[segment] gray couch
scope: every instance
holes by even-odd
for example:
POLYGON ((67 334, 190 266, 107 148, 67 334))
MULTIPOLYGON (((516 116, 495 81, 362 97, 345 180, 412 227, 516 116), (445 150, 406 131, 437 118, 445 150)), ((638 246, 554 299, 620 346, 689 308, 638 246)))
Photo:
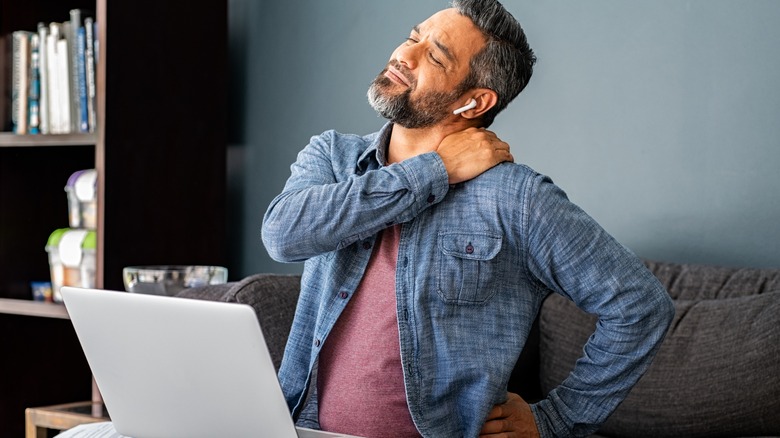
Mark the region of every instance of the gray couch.
MULTIPOLYGON (((698 265, 687 265, 646 261, 646 265, 664 284, 675 303, 676 315, 664 342, 649 370, 598 433, 605 437, 729 437, 780 436, 780 269, 743 269, 698 265)), ((508 389, 530 401, 537 400, 563 380, 571 370, 596 322, 594 317, 584 313, 560 296, 551 295, 544 303, 528 343, 513 373, 508 389)), ((180 293, 182 297, 244 303, 254 307, 268 343, 275 365, 279 366, 293 317, 300 285, 300 275, 257 274, 233 283, 187 289, 180 293)))

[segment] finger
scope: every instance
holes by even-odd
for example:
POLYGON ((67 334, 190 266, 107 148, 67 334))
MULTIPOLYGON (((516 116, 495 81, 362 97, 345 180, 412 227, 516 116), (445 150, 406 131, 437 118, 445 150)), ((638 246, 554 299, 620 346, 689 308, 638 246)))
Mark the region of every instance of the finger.
POLYGON ((493 420, 505 417, 502 406, 500 405, 494 405, 494 406, 487 415, 486 420, 487 421, 493 420))
POLYGON ((513 425, 510 421, 506 420, 494 420, 484 424, 482 429, 480 432, 480 436, 507 436, 515 433, 513 425))
POLYGON ((480 432, 480 435, 488 435, 501 433, 506 431, 505 426, 505 420, 493 420, 485 422, 480 432))
POLYGON ((494 148, 498 150, 505 150, 507 151, 511 149, 509 144, 504 142, 497 142, 499 143, 494 143, 494 148))
POLYGON ((495 156, 494 154, 495 164, 498 164, 502 162, 514 162, 514 158, 512 154, 508 151, 496 151, 495 156))

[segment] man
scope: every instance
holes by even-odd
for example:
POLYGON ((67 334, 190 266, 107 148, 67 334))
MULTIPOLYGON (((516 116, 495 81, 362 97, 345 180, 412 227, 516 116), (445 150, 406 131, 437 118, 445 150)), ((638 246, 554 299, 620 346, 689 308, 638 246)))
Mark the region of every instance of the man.
POLYGON ((458 0, 414 28, 369 88, 369 103, 389 121, 379 132, 367 136, 345 135, 331 130, 315 137, 300 153, 282 193, 270 205, 263 222, 263 241, 272 257, 282 262, 305 261, 301 294, 279 376, 290 409, 301 424, 354 435, 450 437, 465 436, 583 436, 595 432, 647 368, 670 322, 673 310, 667 293, 641 262, 577 207, 547 178, 513 162, 509 146, 486 128, 528 82, 535 59, 516 20, 496 0, 458 0), (544 298, 552 292, 563 294, 600 320, 572 374, 543 400, 530 405, 506 390, 508 379, 544 298))

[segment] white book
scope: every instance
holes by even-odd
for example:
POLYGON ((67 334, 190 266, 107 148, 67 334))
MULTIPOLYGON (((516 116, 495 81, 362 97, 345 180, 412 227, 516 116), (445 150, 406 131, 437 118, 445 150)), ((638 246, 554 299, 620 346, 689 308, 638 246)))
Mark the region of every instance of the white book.
POLYGON ((39 108, 39 112, 40 130, 41 134, 49 134, 49 99, 48 92, 49 88, 48 81, 48 53, 47 49, 48 35, 48 27, 42 23, 38 24, 39 46, 39 65, 40 85, 39 108))
POLYGON ((48 72, 47 76, 48 88, 48 95, 49 131, 53 134, 61 134, 60 96, 59 89, 59 80, 58 76, 59 70, 57 52, 57 41, 59 38, 60 27, 59 23, 51 23, 49 27, 49 32, 47 36, 46 51, 47 49, 47 66, 48 72))
POLYGON ((59 134, 59 94, 57 91, 58 81, 57 74, 56 37, 50 33, 47 37, 46 49, 47 55, 47 73, 48 105, 47 112, 49 116, 48 126, 50 134, 59 134))
POLYGON ((58 88, 57 91, 59 95, 60 129, 60 133, 68 133, 73 132, 72 127, 70 73, 70 63, 68 47, 68 43, 66 39, 59 39, 56 43, 57 69, 58 88))

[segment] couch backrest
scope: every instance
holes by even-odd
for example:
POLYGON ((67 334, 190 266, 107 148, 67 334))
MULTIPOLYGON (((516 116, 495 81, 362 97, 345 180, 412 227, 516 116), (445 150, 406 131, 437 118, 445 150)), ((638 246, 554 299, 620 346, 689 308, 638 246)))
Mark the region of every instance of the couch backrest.
MULTIPOLYGON (((667 288, 674 301, 676 314, 667 335, 650 368, 599 432, 608 436, 633 437, 780 436, 780 286, 780 269, 743 269, 696 265, 684 265, 647 261, 648 266, 667 288)), ((545 301, 540 316, 540 381, 544 395, 564 380, 582 353, 582 347, 595 328, 596 318, 579 310, 575 305, 558 295, 552 295, 545 301)))
POLYGON ((661 282, 674 300, 696 300, 732 298, 755 295, 773 291, 780 291, 780 269, 736 268, 705 265, 687 264, 681 264, 653 261, 645 261, 646 266, 661 282))

